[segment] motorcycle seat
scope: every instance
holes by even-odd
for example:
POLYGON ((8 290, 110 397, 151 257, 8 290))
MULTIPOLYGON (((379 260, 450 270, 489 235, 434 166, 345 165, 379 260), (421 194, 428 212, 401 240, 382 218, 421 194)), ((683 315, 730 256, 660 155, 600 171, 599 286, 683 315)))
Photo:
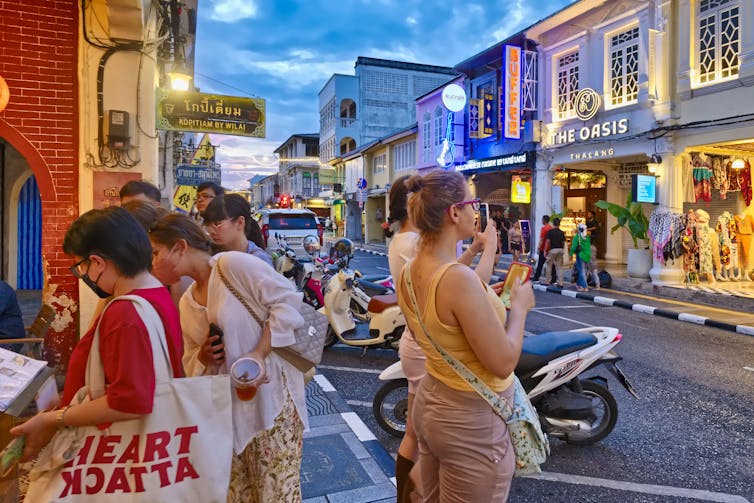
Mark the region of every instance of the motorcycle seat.
POLYGON ((386 309, 393 306, 398 305, 397 294, 388 294, 386 295, 378 295, 371 298, 368 305, 368 311, 371 313, 381 313, 386 309))
POLYGON ((522 373, 536 369, 559 357, 591 346, 597 343, 597 338, 593 334, 584 332, 566 332, 548 332, 532 336, 524 337, 522 353, 515 371, 522 373))
POLYGON ((383 295, 387 294, 391 292, 389 289, 378 284, 363 280, 362 278, 357 280, 358 285, 367 295, 371 297, 379 295, 383 295))

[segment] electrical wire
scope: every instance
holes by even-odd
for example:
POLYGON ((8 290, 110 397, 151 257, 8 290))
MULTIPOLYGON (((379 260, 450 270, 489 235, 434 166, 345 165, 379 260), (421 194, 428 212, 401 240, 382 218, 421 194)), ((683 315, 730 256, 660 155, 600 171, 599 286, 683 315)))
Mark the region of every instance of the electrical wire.
POLYGON ((195 71, 194 73, 199 76, 205 79, 218 83, 227 87, 241 92, 248 96, 259 98, 259 96, 246 90, 232 85, 214 78, 195 71))

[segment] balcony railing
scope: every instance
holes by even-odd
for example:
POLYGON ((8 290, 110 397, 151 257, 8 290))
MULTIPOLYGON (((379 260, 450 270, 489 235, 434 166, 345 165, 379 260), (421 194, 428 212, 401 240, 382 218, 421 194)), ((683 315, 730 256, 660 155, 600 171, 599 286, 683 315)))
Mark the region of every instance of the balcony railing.
POLYGON ((341 117, 340 120, 340 125, 342 128, 346 128, 351 126, 355 123, 357 119, 353 118, 345 118, 341 117))

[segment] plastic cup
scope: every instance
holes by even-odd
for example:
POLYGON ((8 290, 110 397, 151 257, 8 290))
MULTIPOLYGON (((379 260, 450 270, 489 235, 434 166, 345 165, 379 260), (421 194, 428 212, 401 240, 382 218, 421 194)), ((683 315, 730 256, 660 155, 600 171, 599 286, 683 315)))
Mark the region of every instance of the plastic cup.
POLYGON ((256 359, 249 357, 242 357, 232 364, 229 372, 235 388, 236 394, 239 400, 244 401, 252 400, 255 396, 257 391, 257 382, 262 370, 261 363, 256 359))

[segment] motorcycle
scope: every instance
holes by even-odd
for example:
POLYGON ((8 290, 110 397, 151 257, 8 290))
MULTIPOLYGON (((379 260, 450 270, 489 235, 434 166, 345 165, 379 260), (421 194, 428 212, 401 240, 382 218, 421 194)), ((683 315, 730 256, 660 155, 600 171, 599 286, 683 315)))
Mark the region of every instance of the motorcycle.
POLYGON ((303 247, 311 259, 307 261, 300 261, 295 253, 288 245, 283 236, 275 235, 276 240, 280 247, 277 254, 278 258, 275 263, 276 270, 287 278, 291 279, 299 291, 303 292, 303 301, 307 303, 316 309, 321 309, 324 305, 324 299, 322 285, 331 272, 326 268, 330 263, 329 258, 320 256, 319 252, 321 247, 317 238, 313 236, 307 236, 303 242, 303 247))
MULTIPOLYGON (((544 432, 573 445, 591 445, 605 438, 614 428, 618 415, 617 402, 609 390, 607 379, 601 375, 584 378, 579 375, 603 364, 632 396, 639 398, 629 380, 617 365, 622 359, 613 349, 623 337, 615 327, 587 327, 566 332, 551 332, 525 337, 521 356, 515 371, 538 414, 544 432)), ((399 437, 405 433, 405 424, 408 411, 408 384, 399 361, 386 368, 378 378, 386 382, 376 393, 373 403, 373 413, 379 425, 390 434, 399 437)))
POLYGON ((324 282, 324 307, 321 311, 327 316, 330 325, 324 347, 330 347, 339 341, 347 345, 365 348, 378 347, 397 349, 400 338, 405 328, 406 321, 397 303, 397 296, 393 293, 368 297, 359 287, 355 271, 349 267, 353 246, 349 239, 340 239, 332 246, 330 256, 338 263, 338 270, 324 282), (369 324, 369 332, 367 338, 357 334, 357 325, 355 320, 369 324), (352 307, 354 295, 358 295, 361 302, 366 302, 363 313, 356 313, 352 307))

